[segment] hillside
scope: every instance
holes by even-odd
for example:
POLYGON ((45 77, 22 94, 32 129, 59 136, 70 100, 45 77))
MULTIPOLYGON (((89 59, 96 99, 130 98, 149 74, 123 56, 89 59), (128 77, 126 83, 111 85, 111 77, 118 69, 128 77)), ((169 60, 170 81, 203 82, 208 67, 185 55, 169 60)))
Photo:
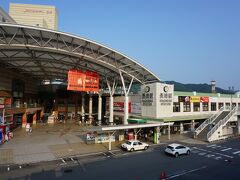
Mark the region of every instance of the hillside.
MULTIPOLYGON (((204 93, 210 93, 211 91, 211 85, 204 83, 206 84, 183 84, 178 82, 172 81, 164 81, 168 84, 174 84, 174 90, 177 91, 193 92, 194 91, 204 93)), ((219 93, 225 94, 229 94, 229 91, 227 90, 225 90, 221 88, 216 87, 216 92, 219 93)))

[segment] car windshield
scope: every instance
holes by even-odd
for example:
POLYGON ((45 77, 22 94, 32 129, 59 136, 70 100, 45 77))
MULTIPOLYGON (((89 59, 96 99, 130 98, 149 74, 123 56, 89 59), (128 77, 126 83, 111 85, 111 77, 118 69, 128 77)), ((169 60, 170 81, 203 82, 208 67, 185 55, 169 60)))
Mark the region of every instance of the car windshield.
POLYGON ((126 144, 131 145, 131 142, 130 141, 126 141, 126 144))
POLYGON ((170 150, 175 149, 171 146, 167 146, 167 148, 172 149, 170 150))

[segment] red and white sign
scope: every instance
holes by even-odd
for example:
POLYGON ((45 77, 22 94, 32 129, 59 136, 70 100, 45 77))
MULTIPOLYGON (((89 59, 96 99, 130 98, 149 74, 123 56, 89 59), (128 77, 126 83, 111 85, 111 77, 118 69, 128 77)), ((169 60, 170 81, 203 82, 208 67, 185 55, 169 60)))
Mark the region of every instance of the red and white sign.
POLYGON ((207 102, 205 103, 209 102, 209 97, 200 97, 200 102, 207 102))
MULTIPOLYGON (((115 102, 114 101, 113 106, 114 111, 119 112, 124 112, 124 102, 115 102)), ((129 102, 128 108, 128 112, 131 113, 131 102, 129 102)))
POLYGON ((99 90, 99 77, 98 73, 90 71, 73 70, 69 70, 68 75, 68 85, 67 90, 81 91, 88 92, 98 92, 99 90))

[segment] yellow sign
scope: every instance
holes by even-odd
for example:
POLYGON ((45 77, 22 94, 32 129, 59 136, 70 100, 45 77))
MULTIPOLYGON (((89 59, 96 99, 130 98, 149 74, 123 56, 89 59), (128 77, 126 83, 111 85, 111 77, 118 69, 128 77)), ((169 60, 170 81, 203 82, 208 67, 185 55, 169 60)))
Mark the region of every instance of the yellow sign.
POLYGON ((196 102, 200 102, 200 97, 196 96, 190 96, 190 102, 194 102, 192 103, 196 102))

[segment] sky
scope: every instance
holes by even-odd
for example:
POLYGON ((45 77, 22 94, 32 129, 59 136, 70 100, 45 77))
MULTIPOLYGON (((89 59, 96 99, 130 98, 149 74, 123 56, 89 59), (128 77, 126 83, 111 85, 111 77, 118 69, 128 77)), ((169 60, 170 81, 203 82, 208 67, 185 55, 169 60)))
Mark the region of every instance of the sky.
POLYGON ((240 89, 240 0, 118 0, 93 0, 89 1, 83 0, 0 0, 0 6, 8 12, 9 8, 9 3, 20 3, 31 4, 52 5, 57 7, 59 16, 58 21, 58 27, 59 31, 67 32, 103 44, 124 54, 132 58, 153 72, 163 81, 171 80, 183 83, 205 83, 210 84, 210 80, 215 80, 217 86, 226 89, 233 86, 236 91, 240 89))

